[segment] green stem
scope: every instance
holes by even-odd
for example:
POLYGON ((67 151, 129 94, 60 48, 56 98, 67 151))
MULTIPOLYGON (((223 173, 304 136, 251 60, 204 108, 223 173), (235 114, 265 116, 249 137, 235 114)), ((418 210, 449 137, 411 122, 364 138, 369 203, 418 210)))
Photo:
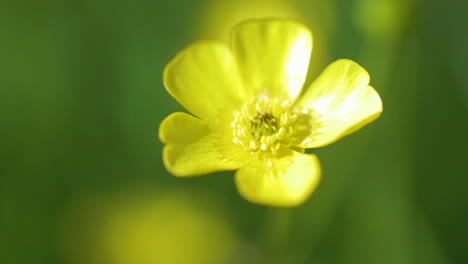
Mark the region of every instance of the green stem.
POLYGON ((288 253, 288 243, 290 227, 290 209, 282 208, 269 208, 265 216, 265 229, 263 248, 262 263, 267 264, 282 263, 286 263, 285 260, 288 253))

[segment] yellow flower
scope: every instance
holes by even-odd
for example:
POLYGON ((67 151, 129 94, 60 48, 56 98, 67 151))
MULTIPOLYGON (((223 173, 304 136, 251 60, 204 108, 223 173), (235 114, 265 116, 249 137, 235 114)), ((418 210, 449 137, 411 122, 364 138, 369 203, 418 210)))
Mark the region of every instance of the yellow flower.
POLYGON ((279 19, 250 20, 237 26, 232 32, 230 47, 216 41, 202 41, 194 43, 182 51, 166 66, 163 77, 165 86, 169 93, 194 116, 183 113, 173 113, 161 122, 159 133, 160 140, 166 144, 163 151, 163 160, 166 167, 172 174, 182 177, 198 175, 223 170, 236 170, 235 179, 238 190, 243 197, 251 202, 268 205, 289 207, 303 203, 319 183, 321 171, 317 155, 304 153, 304 149, 325 146, 375 120, 382 111, 382 103, 378 94, 369 84, 369 75, 363 68, 353 61, 345 59, 332 63, 300 97, 301 90, 305 80, 312 47, 312 35, 308 28, 294 21, 279 19))

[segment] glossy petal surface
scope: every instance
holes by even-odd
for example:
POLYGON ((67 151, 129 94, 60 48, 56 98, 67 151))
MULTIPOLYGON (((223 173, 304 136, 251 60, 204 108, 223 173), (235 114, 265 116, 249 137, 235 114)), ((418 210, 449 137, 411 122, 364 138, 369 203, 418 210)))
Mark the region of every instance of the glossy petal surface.
POLYGON ((312 48, 312 34, 306 27, 300 24, 289 20, 269 19, 262 20, 254 20, 241 24, 234 29, 231 38, 231 48, 238 62, 240 74, 244 82, 244 86, 252 96, 265 95, 271 97, 278 97, 294 101, 300 92, 307 74, 309 60, 312 48))
POLYGON ((229 49, 221 43, 213 41, 201 41, 191 45, 178 54, 166 67, 164 73, 164 82, 165 86, 171 95, 188 110, 195 115, 205 120, 215 121, 224 118, 224 114, 230 113, 240 105, 242 105, 243 91, 241 82, 238 75, 236 63, 229 49))
POLYGON ((163 160, 166 167, 171 173, 177 176, 193 176, 221 170, 233 170, 239 168, 242 164, 232 159, 234 155, 226 155, 233 151, 234 145, 224 141, 219 135, 213 132, 208 123, 190 115, 178 112, 170 115, 162 121, 159 131, 159 136, 162 142, 166 144, 163 151, 163 160))
POLYGON ((279 158, 269 161, 253 159, 247 164, 239 169, 235 176, 236 185, 241 195, 246 199, 255 203, 273 206, 290 207, 298 205, 304 202, 315 188, 320 180, 320 165, 317 157, 312 154, 304 154, 289 150, 287 154, 279 158))
POLYGON ((302 98, 298 101, 297 106, 301 108, 308 108, 312 120, 310 135, 299 146, 303 148, 307 148, 320 147, 334 142, 340 138, 357 130, 377 118, 382 112, 382 103, 380 97, 373 87, 369 86, 370 79, 366 70, 356 63, 350 60, 344 59, 335 62, 328 66, 315 82, 310 86, 302 98))

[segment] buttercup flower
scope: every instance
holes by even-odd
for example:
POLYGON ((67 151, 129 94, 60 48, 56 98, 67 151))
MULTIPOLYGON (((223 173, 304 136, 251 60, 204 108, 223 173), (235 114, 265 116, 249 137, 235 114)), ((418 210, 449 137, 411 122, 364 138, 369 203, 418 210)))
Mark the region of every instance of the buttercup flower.
POLYGON ((236 170, 235 182, 241 195, 251 202, 268 205, 289 207, 303 203, 316 187, 321 175, 320 165, 316 155, 304 153, 304 148, 315 148, 327 145, 375 120, 382 113, 382 103, 378 94, 369 84, 369 75, 360 65, 344 58, 333 63, 300 95, 305 80, 312 47, 312 34, 305 26, 291 20, 275 19, 250 20, 233 29, 230 46, 214 41, 202 41, 192 44, 177 55, 166 67, 164 73, 164 84, 169 93, 193 115, 179 112, 170 115, 160 124, 159 137, 164 144, 163 160, 166 167, 172 174, 182 177, 199 175, 222 170, 236 170))

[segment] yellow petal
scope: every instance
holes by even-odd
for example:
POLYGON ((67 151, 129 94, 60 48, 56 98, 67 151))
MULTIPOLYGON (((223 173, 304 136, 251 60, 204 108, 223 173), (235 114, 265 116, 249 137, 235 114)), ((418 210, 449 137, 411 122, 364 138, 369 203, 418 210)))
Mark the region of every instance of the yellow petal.
POLYGON ((350 60, 343 59, 335 62, 328 66, 325 70, 298 101, 297 106, 301 108, 306 108, 310 111, 311 117, 311 134, 298 146, 304 148, 320 147, 334 142, 340 138, 353 132, 359 129, 377 118, 383 110, 382 106, 382 102, 378 93, 369 85, 370 77, 366 70, 356 63, 350 60))
POLYGON ((207 122, 187 114, 178 112, 170 115, 162 121, 159 130, 159 136, 161 141, 166 144, 163 151, 163 161, 166 168, 173 174, 177 176, 194 176, 220 170, 234 170, 241 166, 239 159, 235 160, 236 145, 225 141, 218 135, 213 132, 207 122))
POLYGON ((166 88, 173 97, 188 110, 195 115, 205 120, 214 120, 225 117, 223 115, 231 112, 242 104, 243 91, 235 62, 230 50, 224 44, 213 41, 200 41, 189 46, 177 55, 166 67, 164 71, 164 84, 166 88))
POLYGON ((288 151, 287 155, 274 160, 265 160, 253 159, 247 164, 239 169, 235 176, 236 185, 240 193, 245 199, 255 203, 273 206, 288 207, 297 206, 305 201, 316 187, 320 179, 321 171, 318 159, 314 154, 304 154, 293 151, 288 151))
POLYGON ((312 48, 312 35, 308 28, 296 22, 282 19, 263 19, 261 20, 252 20, 239 25, 234 29, 231 38, 231 47, 239 65, 239 70, 246 89, 251 92, 251 96, 265 95, 271 97, 280 97, 294 101, 300 92, 307 74, 309 60, 312 48))

